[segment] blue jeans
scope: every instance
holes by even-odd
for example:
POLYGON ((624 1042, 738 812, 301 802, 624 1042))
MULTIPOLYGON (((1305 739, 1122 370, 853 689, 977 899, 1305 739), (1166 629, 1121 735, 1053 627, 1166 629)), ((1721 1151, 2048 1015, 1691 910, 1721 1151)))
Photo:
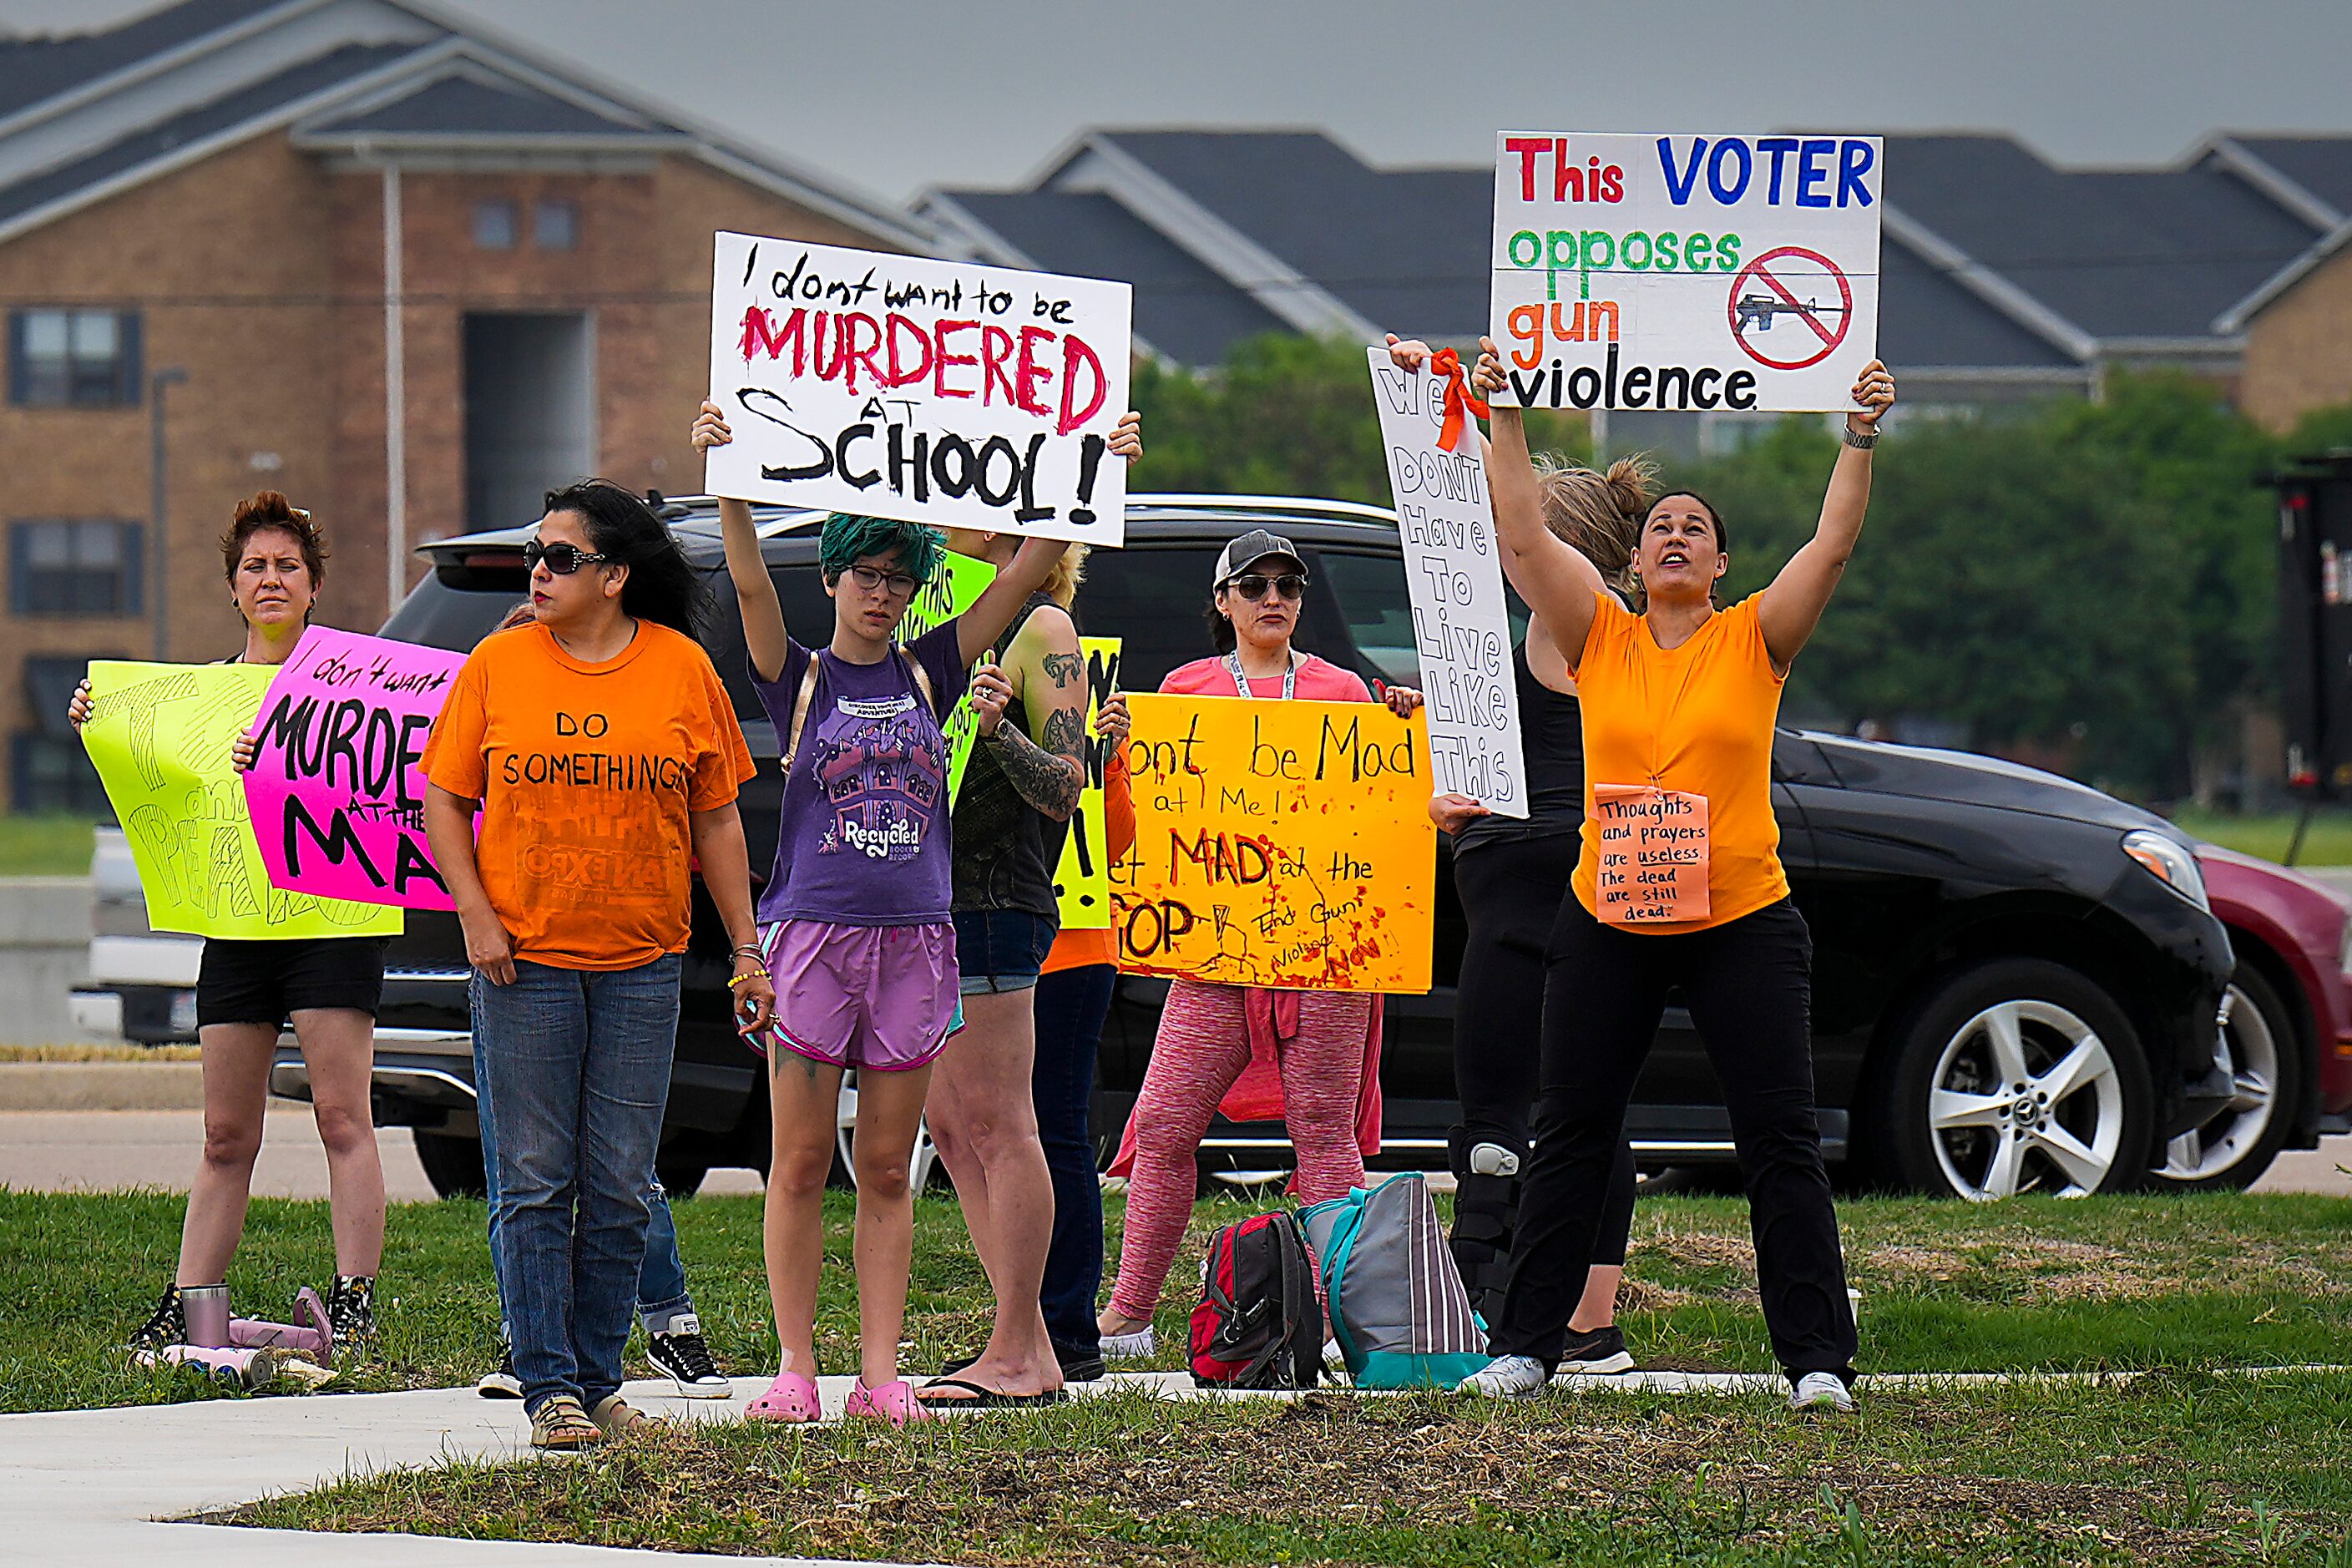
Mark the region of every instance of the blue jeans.
POLYGON ((1034 994, 1035 1048, 1033 1069, 1033 1099, 1055 1198, 1055 1219, 1041 1289, 1041 1307, 1055 1352, 1071 1358, 1099 1354, 1097 1305, 1104 1263, 1102 1205, 1095 1147, 1090 1134, 1089 1111, 1099 1043, 1118 972, 1112 966, 1097 964, 1056 971, 1040 978, 1034 994))
MULTIPOLYGON (((677 1318, 696 1312, 687 1284, 674 1222, 665 1190, 654 1175, 647 1184, 648 1219, 646 1249, 638 1279, 636 1313, 648 1333, 671 1331, 677 1318)), ((494 1260, 499 1244, 498 1176, 494 1125, 486 1100, 478 1100, 478 1118, 485 1163, 486 1191, 489 1197, 489 1240, 494 1260)), ((502 1313, 502 1338, 511 1343, 510 1324, 502 1313)), ((477 1052, 477 1082, 481 1082, 480 1059, 477 1052)))
POLYGON ((476 973, 470 985, 479 1107, 485 1128, 498 1128, 485 1150, 497 1162, 490 1223, 496 1269, 527 1409, 534 1412, 550 1398, 566 1393, 592 1405, 621 1386, 622 1359, 646 1249, 649 1180, 669 1086, 679 1002, 680 958, 667 954, 645 965, 620 971, 572 971, 518 959, 515 984, 497 987, 476 973))

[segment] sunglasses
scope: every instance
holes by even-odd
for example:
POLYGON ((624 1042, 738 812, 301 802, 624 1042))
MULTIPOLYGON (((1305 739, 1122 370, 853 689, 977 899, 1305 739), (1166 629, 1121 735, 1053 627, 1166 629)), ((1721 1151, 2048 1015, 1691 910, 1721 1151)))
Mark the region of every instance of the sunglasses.
POLYGON ((878 569, 856 563, 847 568, 846 573, 859 588, 866 591, 886 588, 891 597, 908 597, 921 585, 917 578, 905 573, 886 573, 878 569))
POLYGON ((1301 574, 1286 574, 1273 577, 1256 574, 1246 574, 1229 580, 1228 585, 1243 598, 1254 602, 1265 598, 1270 586, 1286 601, 1298 601, 1302 596, 1307 579, 1301 574))
POLYGON ((557 575, 570 575, 585 564, 605 563, 611 559, 606 554, 583 551, 567 542, 545 544, 534 540, 524 544, 521 554, 527 571, 534 570, 543 562, 551 572, 557 575))

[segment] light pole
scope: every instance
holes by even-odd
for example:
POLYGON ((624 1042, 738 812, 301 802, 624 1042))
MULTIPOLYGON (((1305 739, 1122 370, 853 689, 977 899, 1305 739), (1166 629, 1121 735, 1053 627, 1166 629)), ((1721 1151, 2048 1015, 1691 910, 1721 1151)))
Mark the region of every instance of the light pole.
POLYGON ((168 661, 168 604, 170 583, 167 546, 167 491, 166 390, 171 386, 186 383, 189 374, 184 367, 156 369, 151 377, 150 395, 151 426, 151 526, 152 531, 154 656, 157 662, 168 661))

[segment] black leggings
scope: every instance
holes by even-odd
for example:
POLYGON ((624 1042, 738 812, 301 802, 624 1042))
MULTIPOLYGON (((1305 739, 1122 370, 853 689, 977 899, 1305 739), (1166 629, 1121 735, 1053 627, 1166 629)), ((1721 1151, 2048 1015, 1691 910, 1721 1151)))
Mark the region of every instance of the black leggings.
POLYGON ((1604 927, 1572 897, 1562 900, 1550 942, 1540 1082, 1554 1116, 1536 1143, 1515 1239, 1510 1279, 1489 1349, 1556 1364, 1590 1259, 1596 1258, 1602 1203, 1635 1080, 1652 1046, 1670 990, 1679 988, 1705 1042, 1725 1096, 1747 1190, 1764 1311, 1776 1356, 1792 1378, 1817 1370, 1852 1378, 1856 1340, 1833 1208, 1820 1145, 1810 1057, 1810 932, 1789 900, 1722 925, 1678 934, 1604 927))
MULTIPOLYGON (((1553 1121, 1549 1106, 1538 1104, 1540 1043, 1547 980, 1546 948, 1578 857, 1580 840, 1573 832, 1475 845, 1454 857, 1454 877, 1468 924, 1455 1004, 1454 1063, 1463 1119, 1451 1142, 1458 1178, 1471 1146, 1488 1141, 1527 1156, 1531 1134, 1547 1132, 1553 1121)), ((1622 1265, 1625 1258, 1636 1184, 1633 1152, 1621 1135, 1610 1173, 1591 1254, 1592 1266, 1622 1265)))

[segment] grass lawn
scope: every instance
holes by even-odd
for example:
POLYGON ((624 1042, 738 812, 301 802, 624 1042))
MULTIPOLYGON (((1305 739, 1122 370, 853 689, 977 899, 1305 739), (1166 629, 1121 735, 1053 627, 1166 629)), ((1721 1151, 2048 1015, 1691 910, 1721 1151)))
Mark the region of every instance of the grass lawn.
POLYGON ((87 876, 91 869, 95 829, 90 820, 59 816, 0 814, 0 876, 87 876))
MULTIPOLYGON (((1175 1409, 1129 1398, 908 1435, 719 1429, 582 1461, 447 1468, 362 1479, 247 1510, 251 1522, 792 1554, 902 1557, 964 1563, 2079 1562, 2264 1560, 2352 1565, 2352 1373, 2247 1379, 2225 1368, 2347 1360, 2352 1339, 2352 1197, 2209 1195, 1969 1205, 1858 1198, 1840 1206, 1862 1318, 1864 1370, 2151 1370, 2128 1384, 1882 1392, 1851 1422, 1796 1421, 1774 1402, 1607 1394, 1496 1409, 1433 1397, 1369 1401, 1322 1394, 1301 1405, 1175 1409)), ((221 1396, 192 1377, 133 1372, 110 1344, 142 1317, 169 1268, 181 1205, 174 1197, 0 1194, 0 1298, 47 1309, 0 1314, 0 1408, 17 1410, 221 1396)), ((1672 1195, 1638 1210, 1624 1321, 1635 1354, 1651 1366, 1766 1370, 1743 1205, 1737 1200, 1672 1195)), ((377 1388, 469 1381, 495 1351, 496 1316, 477 1204, 395 1207, 381 1288, 385 1357, 355 1383, 377 1388)), ((675 1205, 692 1284, 715 1350, 739 1373, 771 1366, 756 1199, 707 1198, 675 1205)), ((951 1202, 920 1205, 908 1366, 977 1347, 985 1326, 984 1284, 951 1202)), ((275 1311, 300 1280, 323 1281, 331 1267, 323 1205, 257 1201, 233 1285, 241 1308, 275 1311)), ((820 1356, 835 1370, 853 1366, 846 1197, 829 1210, 836 1246, 821 1307, 820 1356)), ((1192 1291, 1189 1260, 1175 1269, 1159 1320, 1171 1367, 1192 1291)), ((1197 1210, 1198 1232, 1245 1211, 1223 1198, 1197 1210)))
MULTIPOLYGON (((2209 814, 2184 809, 2174 817, 2176 825, 2194 837, 2262 858, 2284 862, 2298 816, 2293 812, 2244 816, 2209 814)), ((2352 866, 2352 812, 2324 810, 2314 815, 2296 863, 2300 866, 2352 866)))

